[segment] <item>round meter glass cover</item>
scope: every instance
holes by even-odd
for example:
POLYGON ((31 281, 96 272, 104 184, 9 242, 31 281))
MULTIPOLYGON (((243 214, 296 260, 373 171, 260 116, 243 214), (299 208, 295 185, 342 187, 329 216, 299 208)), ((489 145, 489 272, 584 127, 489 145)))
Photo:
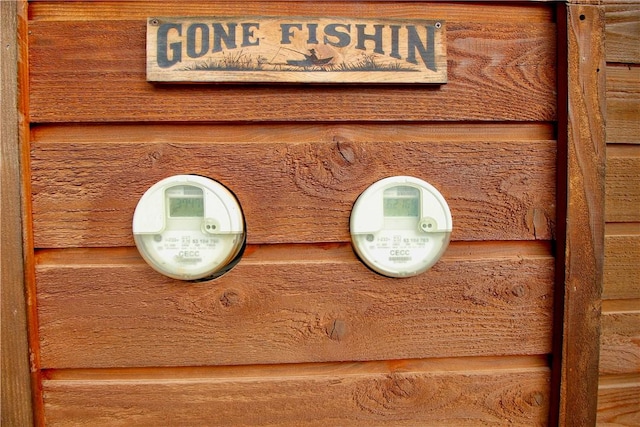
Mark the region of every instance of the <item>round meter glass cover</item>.
POLYGON ((245 242, 244 221, 240 206, 231 192, 219 183, 208 178, 192 175, 177 175, 163 180, 150 187, 141 198, 134 213, 133 226, 134 239, 139 252, 148 264, 157 271, 169 277, 184 280, 202 280, 216 277, 227 271, 238 261, 245 242))
POLYGON ((378 181, 366 189, 358 198, 352 210, 350 221, 350 229, 354 250, 361 260, 371 269, 383 275, 391 277, 407 277, 419 274, 427 270, 435 264, 447 248, 452 228, 452 218, 447 202, 437 189, 428 183, 418 178, 406 176, 395 176, 378 181))

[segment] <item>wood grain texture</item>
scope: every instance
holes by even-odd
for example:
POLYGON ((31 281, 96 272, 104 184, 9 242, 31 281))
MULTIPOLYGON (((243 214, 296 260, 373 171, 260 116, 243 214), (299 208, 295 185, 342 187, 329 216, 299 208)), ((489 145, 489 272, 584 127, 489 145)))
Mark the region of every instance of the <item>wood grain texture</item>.
POLYGON ((27 426, 33 423, 31 404, 31 394, 26 303, 24 284, 21 202, 21 146, 19 137, 18 86, 18 58, 19 54, 18 19, 19 11, 23 6, 15 2, 0 2, 0 46, 2 59, 0 63, 0 96, 2 100, 0 114, 0 219, 0 253, 1 265, 0 269, 1 333, 1 372, 1 397, 0 424, 10 426, 27 426))
POLYGON ((169 279, 156 273, 141 260, 135 249, 69 250, 42 252, 37 269, 38 303, 42 368, 174 366, 316 362, 342 360, 369 360, 479 355, 544 354, 550 352, 553 262, 547 245, 539 243, 499 248, 461 244, 425 274, 401 280, 382 277, 368 270, 354 255, 349 245, 294 245, 250 247, 235 269, 213 282, 189 283, 169 279))
POLYGON ((640 222, 640 144, 632 145, 608 145, 607 150, 606 193, 606 215, 605 217, 607 222, 640 222))
POLYGON ((315 83, 338 84, 445 84, 447 80, 446 22, 438 18, 434 20, 391 20, 380 17, 373 19, 350 17, 284 16, 245 15, 233 17, 147 17, 146 42, 146 78, 148 82, 171 83, 315 83), (234 40, 230 43, 221 43, 219 37, 221 30, 216 28, 235 28, 228 33, 234 40), (198 37, 199 52, 188 48, 190 41, 198 37), (380 38, 376 42, 360 34, 375 34, 380 38), (200 28, 198 36, 189 36, 191 28, 200 28), (340 38, 335 35, 336 24, 343 30, 340 38), (425 50, 416 56, 416 47, 425 50), (170 26, 176 31, 166 31, 170 26), (419 39, 419 47, 414 39, 419 39))
MULTIPOLYGON (((366 187, 379 179, 394 175, 413 175, 427 180, 445 196, 455 218, 452 240, 547 240, 553 237, 555 219, 555 141, 493 141, 470 132, 462 142, 460 134, 449 141, 428 126, 414 128, 410 134, 396 133, 403 130, 392 125, 355 136, 357 129, 327 126, 275 127, 260 135, 253 129, 240 126, 226 132, 229 140, 214 136, 210 143, 202 143, 208 135, 215 135, 215 129, 179 127, 153 129, 147 138, 153 142, 123 142, 118 134, 121 128, 102 128, 113 141, 94 143, 89 139, 83 142, 35 141, 32 156, 34 231, 36 247, 132 246, 131 219, 139 198, 150 185, 167 176, 185 172, 207 176, 220 182, 236 194, 244 210, 249 243, 336 242, 350 241, 348 221, 352 205, 366 187), (421 131, 433 136, 414 139, 413 134, 421 131), (297 138, 305 142, 288 142, 297 138)), ((68 127, 68 138, 74 141, 82 137, 68 127)))
MULTIPOLYGON (((33 187, 37 247, 112 246, 108 249, 68 249, 38 251, 38 309, 45 373, 44 392, 48 425, 233 424, 280 425, 475 425, 479 424, 544 425, 548 422, 550 386, 546 356, 551 350, 554 258, 548 241, 555 238, 556 29, 553 8, 535 3, 473 4, 401 2, 33 2, 31 7, 33 187), (300 86, 155 86, 144 83, 144 23, 150 12, 161 15, 210 14, 324 14, 327 9, 345 16, 445 18, 455 34, 448 48, 455 81, 441 88, 300 86), (248 219, 250 246, 239 266, 213 283, 183 284, 158 276, 142 261, 131 246, 130 221, 137 197, 156 179, 187 170, 219 179, 239 195, 248 219), (355 197, 373 180, 400 172, 426 177, 453 200, 455 239, 441 262, 428 273, 405 282, 382 278, 365 269, 345 244, 317 244, 348 241, 348 214, 355 197), (432 360, 331 364, 173 368, 167 366, 362 360, 443 356, 440 366, 432 360), (79 370, 75 367, 149 366, 158 368, 79 370), (64 125, 84 121, 133 123, 91 126, 64 125), (146 126, 141 122, 184 121, 190 125, 146 126), (329 121, 361 120, 360 125, 325 125, 329 121), (209 123, 257 121, 257 126, 209 123), (299 125, 263 124, 296 120, 299 125), (39 123, 60 122, 60 126, 35 126, 39 123), (525 354, 526 364, 510 354, 525 354), (291 242, 308 244, 254 245, 291 242), (443 120, 466 121, 454 125, 443 120)), ((590 180, 593 156, 582 150, 582 139, 597 126, 583 132, 582 110, 572 129, 580 129, 576 160, 586 175, 572 174, 572 224, 592 221, 600 202, 590 180)), ((580 287, 594 277, 587 254, 599 230, 584 228, 571 235, 568 284, 580 287)), ((582 418, 581 371, 567 374, 569 411, 582 418)), ((570 318, 569 345, 591 323, 570 318)), ((569 314, 589 306, 590 286, 584 298, 571 296, 569 314)), ((581 370, 575 352, 566 361, 581 370)))
POLYGON ((640 66, 636 65, 619 64, 607 65, 607 143, 623 143, 640 144, 640 66))
POLYGON ((567 143, 567 177, 566 236, 564 255, 560 258, 564 266, 563 324, 559 408, 559 419, 550 422, 568 426, 594 425, 596 419, 601 291, 602 287, 604 240, 604 193, 605 147, 604 124, 605 101, 604 56, 604 9, 598 6, 567 5, 567 88, 568 92, 567 143))
POLYGON ((607 143, 606 206, 606 229, 602 324, 600 367, 600 379, 597 422, 599 426, 634 426, 640 424, 640 350, 638 346, 640 331, 640 299, 632 300, 640 297, 640 224, 632 222, 640 216, 640 195, 637 188, 640 183, 640 152, 635 145, 627 147, 621 144, 640 144, 640 69, 637 65, 640 61, 640 5, 637 1, 612 3, 634 3, 630 4, 608 4, 606 8, 607 88, 607 143))
POLYGON ((628 426, 630 427, 640 425, 640 375, 636 374, 634 375, 601 377, 598 393, 598 406, 597 425, 610 427, 617 426, 628 426))
POLYGON ((640 4, 636 1, 631 2, 631 4, 610 4, 606 5, 606 59, 608 62, 629 63, 640 64, 640 4))
POLYGON ((600 375, 621 374, 640 374, 640 299, 634 300, 608 301, 603 303, 601 344, 600 375))
POLYGON ((441 361, 404 361, 361 363, 324 364, 310 367, 303 365, 263 367, 258 371, 243 368, 218 370, 200 369, 197 378, 168 379, 149 377, 129 378, 111 374, 109 380, 70 378, 44 381, 46 420, 53 425, 171 425, 282 425, 320 426, 324 425, 377 426, 510 424, 527 426, 545 425, 548 407, 549 369, 540 362, 523 364, 516 360, 494 363, 494 359, 480 361, 465 359, 468 365, 455 368, 441 361))
MULTIPOLYGON (((449 21, 458 21, 480 23, 494 23, 498 21, 508 21, 524 23, 547 23, 554 21, 553 9, 545 5, 531 3, 527 4, 507 4, 489 8, 479 3, 469 3, 461 7, 452 3, 434 2, 421 2, 413 0, 399 1, 360 1, 357 6, 348 1, 335 1, 301 2, 296 0, 272 1, 243 1, 241 10, 242 14, 262 15, 278 15, 285 11, 290 15, 298 15, 351 16, 367 18, 378 18, 382 16, 395 19, 409 17, 428 19, 436 17, 449 21), (322 10, 318 12, 319 4, 322 10)), ((220 0, 213 2, 184 1, 179 3, 164 1, 135 0, 125 1, 116 0, 106 1, 74 1, 73 3, 53 0, 31 0, 31 18, 40 21, 46 20, 61 21, 77 20, 82 21, 110 19, 115 20, 144 20, 150 16, 202 16, 215 15, 232 16, 238 14, 239 8, 237 1, 231 0, 220 0)))
POLYGON ((603 299, 631 299, 640 297, 640 223, 616 223, 605 226, 605 253, 603 299))
POLYGON ((606 6, 613 5, 632 4, 637 4, 639 0, 600 0, 601 4, 606 6))
MULTIPOLYGON (((504 20, 486 32, 486 25, 465 21, 447 22, 447 46, 450 83, 437 87, 397 86, 385 85, 373 91, 367 86, 305 85, 154 85, 145 81, 145 45, 146 21, 112 20, 106 16, 99 21, 48 21, 35 19, 30 23, 31 105, 31 122, 166 121, 348 121, 444 120, 545 121, 555 120, 555 30, 554 23, 515 23, 504 20)), ((346 3, 350 5, 352 14, 363 14, 368 4, 346 3)), ((381 6, 369 4, 370 13, 382 14, 381 6)), ((237 4, 235 14, 247 14, 243 5, 237 4)), ((289 9, 280 9, 280 14, 289 14, 289 9)))

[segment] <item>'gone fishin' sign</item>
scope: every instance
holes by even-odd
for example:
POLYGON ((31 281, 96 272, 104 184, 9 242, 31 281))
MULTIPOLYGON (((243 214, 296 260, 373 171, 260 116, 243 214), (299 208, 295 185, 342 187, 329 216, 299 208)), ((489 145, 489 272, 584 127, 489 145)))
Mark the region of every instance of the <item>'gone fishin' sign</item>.
POLYGON ((441 84, 447 82, 446 43, 445 23, 441 20, 423 21, 406 21, 339 18, 279 17, 185 17, 178 18, 156 17, 147 20, 147 80, 157 82, 275 82, 340 83, 426 83, 441 84))

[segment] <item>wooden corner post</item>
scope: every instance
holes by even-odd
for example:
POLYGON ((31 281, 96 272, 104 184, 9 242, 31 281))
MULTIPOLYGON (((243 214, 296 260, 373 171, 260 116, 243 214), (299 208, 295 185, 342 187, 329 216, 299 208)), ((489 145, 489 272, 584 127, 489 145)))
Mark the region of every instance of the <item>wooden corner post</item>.
POLYGON ((2 99, 0 124, 1 128, 0 207, 1 225, 0 232, 1 272, 0 276, 1 304, 1 362, 2 366, 1 397, 1 419, 0 424, 10 426, 28 426, 33 424, 28 344, 26 301, 24 281, 21 197, 21 152, 18 103, 18 59, 19 53, 18 22, 19 8, 23 6, 23 2, 9 1, 0 1, 0 45, 2 49, 0 98, 2 99))
POLYGON ((604 7, 596 5, 563 4, 558 6, 558 83, 559 88, 558 183, 558 251, 554 355, 553 365, 555 386, 551 400, 558 407, 552 408, 550 424, 565 426, 595 426, 597 402, 601 294, 603 273, 604 235, 605 122, 604 7))

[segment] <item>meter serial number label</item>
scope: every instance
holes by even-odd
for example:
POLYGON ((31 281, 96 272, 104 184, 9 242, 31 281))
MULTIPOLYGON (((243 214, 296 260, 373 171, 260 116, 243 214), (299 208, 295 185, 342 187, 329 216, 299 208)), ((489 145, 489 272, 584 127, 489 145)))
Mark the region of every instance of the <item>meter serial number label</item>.
POLYGON ((430 241, 429 237, 423 236, 408 236, 401 234, 384 234, 376 237, 370 236, 371 243, 368 246, 370 251, 377 253, 382 257, 386 258, 389 262, 397 264, 414 262, 416 256, 428 247, 430 241))
POLYGON ((211 257, 216 250, 220 242, 219 238, 209 237, 199 233, 197 234, 185 235, 174 232, 168 232, 163 236, 157 235, 156 250, 160 253, 164 253, 172 258, 174 262, 182 264, 198 264, 211 257))

